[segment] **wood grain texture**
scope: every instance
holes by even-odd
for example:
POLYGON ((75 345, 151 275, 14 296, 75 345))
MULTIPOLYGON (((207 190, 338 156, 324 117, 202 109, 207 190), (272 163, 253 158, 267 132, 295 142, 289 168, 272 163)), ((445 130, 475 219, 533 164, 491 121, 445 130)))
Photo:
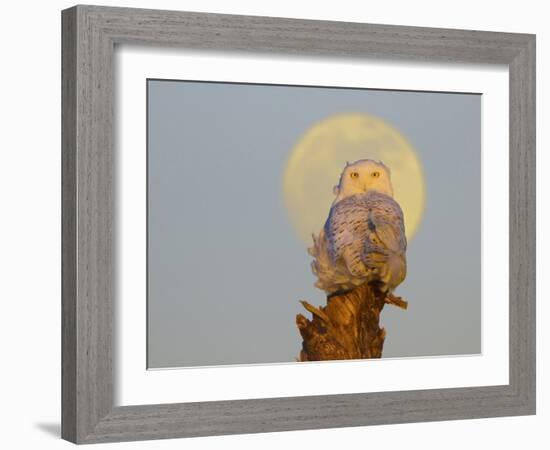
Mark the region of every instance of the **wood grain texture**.
POLYGON ((403 309, 407 309, 407 302, 398 297, 392 295, 388 296, 374 288, 372 284, 365 283, 349 291, 328 296, 326 305, 318 308, 311 305, 305 301, 300 301, 306 310, 312 314, 312 319, 307 319, 303 314, 297 314, 296 323, 303 340, 298 362, 314 361, 349 360, 358 359, 381 358, 386 335, 386 330, 380 327, 380 315, 386 303, 392 303, 398 305, 403 309))
POLYGON ((76 89, 76 10, 73 9, 62 15, 62 34, 64 38, 62 44, 62 178, 62 406, 62 436, 72 441, 76 441, 76 384, 77 380, 76 371, 77 344, 76 323, 76 284, 77 280, 76 273, 77 266, 76 253, 76 212, 77 208, 76 197, 76 89))
POLYGON ((63 278, 65 289, 62 296, 64 314, 63 329, 63 400, 72 406, 62 416, 62 437, 79 442, 92 433, 97 423, 111 411, 113 404, 112 340, 113 271, 112 258, 113 215, 112 192, 112 42, 107 35, 97 28, 84 8, 76 7, 64 13, 63 24, 63 126, 63 195, 64 220, 68 225, 63 231, 63 278))
POLYGON ((535 39, 533 35, 380 25, 85 6, 77 6, 63 12, 62 79, 62 171, 63 235, 62 258, 62 347, 63 357, 62 372, 62 434, 65 439, 81 443, 245 433, 528 414, 535 413, 535 39), (500 386, 232 401, 113 407, 113 251, 113 163, 115 156, 113 142, 113 51, 117 43, 137 43, 211 50, 326 56, 342 58, 376 58, 499 64, 509 65, 510 78, 510 384, 500 386))
POLYGON ((509 196, 510 219, 509 224, 510 238, 509 242, 510 248, 509 284, 510 296, 510 385, 516 389, 518 397, 535 411, 536 371, 536 347, 535 343, 536 329, 536 174, 535 166, 536 152, 536 120, 535 39, 533 38, 519 53, 509 65, 510 81, 510 148, 509 161, 510 173, 509 196))

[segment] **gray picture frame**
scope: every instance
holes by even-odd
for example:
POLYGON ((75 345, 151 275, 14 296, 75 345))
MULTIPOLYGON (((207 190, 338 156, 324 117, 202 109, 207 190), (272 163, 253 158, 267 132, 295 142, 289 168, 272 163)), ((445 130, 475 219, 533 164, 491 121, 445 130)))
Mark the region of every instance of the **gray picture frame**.
POLYGON ((77 6, 62 11, 62 438, 77 443, 88 443, 357 426, 382 424, 535 414, 535 35, 321 21, 90 6, 77 6), (222 401, 128 406, 113 406, 113 329, 115 265, 113 260, 114 214, 113 54, 117 43, 145 44, 166 47, 340 57, 402 59, 422 61, 503 64, 509 67, 509 167, 510 245, 509 314, 509 384, 496 386, 222 401))

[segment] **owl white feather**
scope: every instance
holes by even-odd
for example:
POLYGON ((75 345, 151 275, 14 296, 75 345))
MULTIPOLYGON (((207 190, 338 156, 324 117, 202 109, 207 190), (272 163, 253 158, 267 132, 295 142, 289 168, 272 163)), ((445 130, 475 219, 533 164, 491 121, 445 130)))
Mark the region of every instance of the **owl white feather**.
POLYGON ((325 291, 328 295, 345 292, 365 283, 373 283, 383 292, 389 294, 406 278, 406 240, 403 214, 399 205, 393 198, 393 190, 390 177, 390 170, 381 162, 365 159, 346 165, 334 190, 336 196, 325 224, 317 237, 313 236, 314 245, 308 251, 314 258, 312 269, 317 278, 316 286, 325 291))

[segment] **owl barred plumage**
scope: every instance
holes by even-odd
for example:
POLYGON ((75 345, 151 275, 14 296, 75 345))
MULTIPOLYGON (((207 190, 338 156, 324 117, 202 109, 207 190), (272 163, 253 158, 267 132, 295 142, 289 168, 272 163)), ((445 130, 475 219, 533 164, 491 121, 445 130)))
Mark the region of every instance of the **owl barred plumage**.
POLYGON ((313 236, 314 246, 308 250, 314 258, 312 269, 317 278, 316 286, 325 291, 329 295, 350 290, 357 286, 367 283, 376 283, 381 291, 390 294, 406 277, 406 241, 403 214, 399 205, 393 198, 389 169, 380 162, 369 160, 361 160, 351 164, 347 164, 334 191, 336 195, 326 222, 318 237, 313 236))

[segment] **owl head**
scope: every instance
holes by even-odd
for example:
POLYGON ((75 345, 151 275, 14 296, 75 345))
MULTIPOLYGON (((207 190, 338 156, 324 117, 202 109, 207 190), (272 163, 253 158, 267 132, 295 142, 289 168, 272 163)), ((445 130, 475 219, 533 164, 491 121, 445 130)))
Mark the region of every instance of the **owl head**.
POLYGON ((334 187, 334 193, 336 197, 335 203, 343 198, 360 193, 376 191, 393 197, 393 190, 390 175, 390 170, 380 161, 376 161, 368 159, 364 159, 351 163, 347 163, 340 177, 339 184, 334 187))

